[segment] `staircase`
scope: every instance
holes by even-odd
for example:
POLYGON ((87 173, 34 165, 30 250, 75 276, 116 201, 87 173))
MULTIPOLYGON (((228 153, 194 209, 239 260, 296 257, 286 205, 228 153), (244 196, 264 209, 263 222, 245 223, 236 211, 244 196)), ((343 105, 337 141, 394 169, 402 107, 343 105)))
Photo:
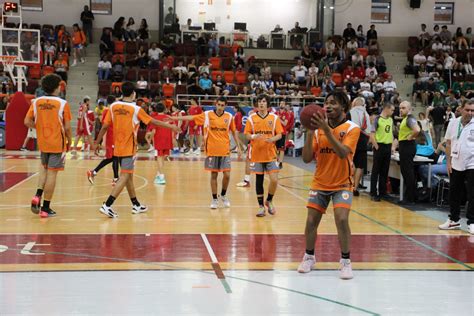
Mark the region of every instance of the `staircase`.
MULTIPOLYGON (((82 63, 78 60, 77 66, 69 68, 68 74, 67 93, 66 98, 70 106, 74 118, 77 114, 79 106, 83 99, 86 95, 91 97, 91 109, 94 109, 96 105, 96 99, 98 91, 98 86, 97 67, 99 60, 99 44, 90 44, 86 49, 85 63, 82 63)), ((71 66, 74 58, 70 57, 70 64, 71 66)), ((75 124, 73 124, 73 129, 75 128, 75 124)))

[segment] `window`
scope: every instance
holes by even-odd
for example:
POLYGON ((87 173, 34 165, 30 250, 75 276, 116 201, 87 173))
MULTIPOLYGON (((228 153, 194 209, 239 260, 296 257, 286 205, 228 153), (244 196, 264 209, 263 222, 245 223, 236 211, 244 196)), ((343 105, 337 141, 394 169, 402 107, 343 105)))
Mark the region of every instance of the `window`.
POLYGON ((371 13, 371 22, 374 23, 391 23, 391 0, 372 0, 371 13))
POLYGON ((112 13, 112 0, 90 0, 90 9, 94 14, 98 14, 111 15, 112 13))
POLYGON ((454 2, 435 2, 434 11, 434 23, 443 24, 454 24, 454 2))
POLYGON ((43 11, 43 4, 42 0, 21 0, 20 3, 21 7, 22 5, 22 10, 31 11, 43 11))

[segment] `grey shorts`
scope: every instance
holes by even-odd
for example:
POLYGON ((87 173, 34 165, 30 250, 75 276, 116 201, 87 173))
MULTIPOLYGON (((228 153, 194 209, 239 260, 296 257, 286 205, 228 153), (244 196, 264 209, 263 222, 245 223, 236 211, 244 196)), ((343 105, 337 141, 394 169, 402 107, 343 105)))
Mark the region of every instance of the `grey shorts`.
POLYGON ((124 157, 118 157, 120 165, 121 171, 121 173, 133 173, 134 171, 136 156, 128 156, 124 157))
POLYGON ((310 190, 309 195, 307 206, 308 208, 312 208, 322 213, 325 213, 331 199, 332 199, 334 209, 335 208, 343 208, 350 209, 352 202, 353 192, 345 190, 339 191, 328 191, 310 190))
POLYGON ((208 171, 217 172, 231 171, 231 161, 229 156, 207 156, 204 163, 205 164, 204 168, 208 171))
POLYGON ((279 165, 277 161, 273 161, 269 162, 265 162, 261 163, 255 162, 250 162, 250 169, 252 173, 257 174, 266 174, 270 173, 279 172, 280 170, 279 165))
POLYGON ((64 170, 66 154, 65 152, 61 153, 47 153, 41 152, 40 156, 42 165, 43 165, 45 169, 52 170, 57 170, 59 171, 64 170))

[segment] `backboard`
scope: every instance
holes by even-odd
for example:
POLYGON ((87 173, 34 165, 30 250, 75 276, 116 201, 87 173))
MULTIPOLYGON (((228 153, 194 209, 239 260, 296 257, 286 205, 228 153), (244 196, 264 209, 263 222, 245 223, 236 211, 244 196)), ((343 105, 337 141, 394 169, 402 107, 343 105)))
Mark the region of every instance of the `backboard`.
POLYGON ((40 31, 33 29, 0 28, 0 55, 7 55, 9 56, 14 55, 18 56, 16 64, 25 65, 39 64, 41 62, 40 47, 40 31))

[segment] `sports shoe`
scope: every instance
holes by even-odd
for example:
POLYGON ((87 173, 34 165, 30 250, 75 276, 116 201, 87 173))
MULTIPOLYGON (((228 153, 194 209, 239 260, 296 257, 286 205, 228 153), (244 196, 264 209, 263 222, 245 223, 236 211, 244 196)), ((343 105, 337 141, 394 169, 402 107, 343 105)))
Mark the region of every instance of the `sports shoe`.
POLYGON ((264 217, 266 215, 266 211, 264 206, 260 206, 259 209, 259 210, 256 215, 258 217, 264 217))
POLYGON ((132 214, 138 214, 147 212, 148 208, 146 205, 133 205, 132 208, 132 214))
POLYGON ((192 153, 195 155, 201 155, 201 150, 202 149, 198 148, 192 153))
POLYGON ((155 151, 155 148, 152 146, 150 146, 147 151, 151 153, 155 151))
POLYGON ((49 208, 41 208, 41 209, 39 213, 40 217, 43 218, 53 217, 56 216, 56 212, 49 208))
POLYGON ((446 222, 438 226, 439 229, 444 230, 456 230, 461 228, 461 224, 460 220, 459 220, 455 222, 449 219, 446 222))
POLYGON ((77 66, 77 62, 75 59, 71 65, 71 67, 73 67, 77 66))
POLYGON ((21 151, 27 151, 29 150, 25 147, 21 147, 20 150, 21 151))
POLYGON ((313 255, 309 255, 305 253, 305 254, 302 261, 298 267, 297 271, 300 273, 307 273, 311 271, 316 262, 315 256, 313 255))
POLYGON ((468 226, 468 230, 470 234, 474 235, 474 224, 469 224, 468 226))
POLYGON ((114 178, 112 182, 112 187, 114 187, 117 183, 119 180, 119 178, 114 178))
POLYGON ((154 184, 157 184, 162 185, 166 184, 166 180, 165 180, 164 176, 160 175, 161 176, 156 176, 154 180, 154 184))
POLYGON ((340 272, 339 276, 340 278, 345 280, 352 279, 353 277, 353 275, 351 263, 350 259, 341 259, 340 262, 340 272))
POLYGON ((271 215, 275 215, 276 211, 276 209, 273 204, 272 201, 266 201, 265 204, 266 208, 267 206, 268 212, 271 215))
POLYGON ((117 218, 118 216, 118 215, 112 208, 107 206, 104 202, 99 211, 105 215, 111 218, 117 218))
POLYGON ((85 59, 83 58, 81 58, 81 63, 85 63, 85 59))
POLYGON ((90 170, 87 171, 87 175, 88 181, 92 184, 94 184, 94 178, 95 176, 94 171, 90 170))
POLYGON ((225 196, 221 196, 221 200, 224 208, 230 208, 231 205, 229 199, 225 196))
POLYGON ((250 182, 243 180, 245 181, 240 182, 235 185, 238 187, 250 187, 250 182))
POLYGON ((211 202, 210 207, 212 209, 217 209, 218 207, 218 201, 217 199, 213 199, 211 202))
POLYGON ((185 156, 188 156, 194 153, 195 152, 191 149, 185 152, 184 153, 185 156))
POLYGON ((32 197, 31 204, 31 209, 32 213, 37 214, 38 214, 40 210, 41 199, 42 198, 36 195, 32 197))

